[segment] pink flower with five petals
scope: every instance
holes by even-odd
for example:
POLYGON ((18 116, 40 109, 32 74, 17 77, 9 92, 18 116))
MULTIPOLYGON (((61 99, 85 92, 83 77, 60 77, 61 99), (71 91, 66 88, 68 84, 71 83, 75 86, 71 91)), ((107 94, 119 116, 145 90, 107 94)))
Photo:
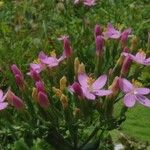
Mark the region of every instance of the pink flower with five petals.
POLYGON ((121 90, 125 93, 124 100, 124 102, 125 106, 129 107, 133 107, 135 105, 136 101, 145 106, 150 107, 150 101, 147 97, 143 96, 146 95, 150 93, 150 89, 148 88, 144 88, 140 87, 138 88, 136 87, 127 80, 128 79, 122 78, 119 82, 121 90))
POLYGON ((150 58, 146 58, 146 54, 142 51, 139 51, 135 56, 131 54, 124 52, 123 53, 124 56, 128 56, 134 61, 140 64, 146 65, 149 66, 150 64, 150 58))
POLYGON ((102 89, 106 83, 107 79, 107 76, 106 75, 102 75, 97 79, 95 81, 91 78, 89 77, 85 74, 78 74, 78 80, 79 82, 78 86, 76 82, 75 84, 74 83, 70 88, 71 91, 76 93, 77 94, 81 93, 80 94, 79 96, 83 96, 82 95, 86 98, 91 100, 95 100, 96 98, 96 96, 105 96, 110 94, 113 92, 110 90, 106 90, 102 89), (81 90, 82 88, 82 92, 81 90), (76 84, 76 87, 75 85, 76 84))

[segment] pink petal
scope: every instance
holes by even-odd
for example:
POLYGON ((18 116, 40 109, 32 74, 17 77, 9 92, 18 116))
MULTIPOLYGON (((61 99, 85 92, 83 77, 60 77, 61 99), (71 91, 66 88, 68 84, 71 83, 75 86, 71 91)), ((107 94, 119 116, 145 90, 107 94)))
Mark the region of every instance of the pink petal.
POLYGON ((142 52, 138 52, 135 56, 139 62, 143 62, 144 59, 145 61, 146 55, 142 52))
POLYGON ((78 74, 78 80, 81 86, 86 87, 88 86, 87 83, 88 76, 85 74, 78 74))
POLYGON ((146 97, 142 95, 138 95, 136 96, 139 103, 145 106, 150 107, 150 100, 146 97))
POLYGON ((107 79, 107 76, 105 75, 101 75, 93 84, 93 86, 92 84, 93 89, 99 89, 103 88, 106 83, 107 79))
POLYGON ((121 89, 121 91, 122 89, 124 93, 128 93, 129 92, 133 89, 133 86, 127 79, 124 78, 120 79, 119 84, 119 85, 121 89))
POLYGON ((145 58, 144 65, 145 65, 149 66, 150 64, 150 58, 146 59, 145 58))
POLYGON ((35 72, 40 73, 45 67, 45 66, 41 64, 37 64, 31 63, 30 66, 31 69, 37 71, 35 72))
POLYGON ((98 92, 97 90, 95 94, 99 96, 104 96, 109 95, 113 92, 110 90, 98 90, 98 92))
POLYGON ((3 91, 1 89, 0 91, 0 102, 1 102, 3 95, 3 91))
POLYGON ((8 105, 8 103, 6 102, 2 102, 4 103, 0 103, 0 110, 1 110, 5 109, 8 105))
POLYGON ((136 92, 139 94, 145 94, 145 95, 150 93, 150 89, 148 88, 136 88, 135 91, 136 92))
POLYGON ((53 57, 48 57, 44 59, 40 59, 41 62, 48 65, 56 63, 58 64, 57 58, 53 57))
POLYGON ((96 96, 94 94, 90 93, 88 89, 83 87, 82 86, 83 93, 86 98, 90 100, 95 100, 96 98, 96 96))
POLYGON ((79 83, 75 82, 74 82, 71 87, 71 90, 78 95, 82 97, 83 97, 83 92, 81 87, 79 83))
POLYGON ((39 54, 38 58, 40 59, 44 59, 48 57, 42 50, 39 54))
POLYGON ((124 98, 124 104, 128 107, 133 107, 135 104, 136 100, 136 96, 133 94, 129 93, 125 95, 124 98))

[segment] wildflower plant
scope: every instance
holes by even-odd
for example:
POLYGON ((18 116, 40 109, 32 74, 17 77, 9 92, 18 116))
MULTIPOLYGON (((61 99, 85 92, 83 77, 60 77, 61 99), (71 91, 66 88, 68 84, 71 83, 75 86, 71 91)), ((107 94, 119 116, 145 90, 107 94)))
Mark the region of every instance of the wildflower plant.
MULTIPOLYGON (((146 53, 139 51, 134 57, 134 53, 131 49, 133 43, 129 44, 130 39, 133 36, 130 28, 122 31, 118 30, 109 23, 105 31, 98 25, 95 26, 94 35, 95 41, 93 40, 95 44, 94 68, 86 64, 82 56, 78 56, 72 45, 68 36, 63 36, 59 39, 63 45, 61 54, 56 55, 55 51, 51 51, 50 55, 45 53, 44 50, 40 52, 35 61, 31 62, 28 66, 28 72, 25 74, 15 65, 10 66, 14 78, 14 82, 17 86, 18 90, 14 92, 14 87, 9 87, 9 89, 5 91, 0 90, 0 109, 2 126, 3 128, 7 124, 6 131, 0 134, 2 138, 11 138, 11 141, 15 141, 23 138, 28 148, 32 147, 35 139, 40 138, 45 143, 58 150, 85 149, 83 150, 107 148, 111 145, 105 144, 111 141, 110 131, 118 128, 126 119, 126 112, 137 103, 141 104, 146 107, 150 107, 150 101, 148 97, 150 93, 150 89, 137 84, 135 82, 131 83, 132 79, 137 80, 136 73, 131 73, 132 66, 135 63, 144 67, 149 67, 150 63, 150 58, 146 58, 146 53), (118 102, 122 102, 122 107, 118 115, 115 115, 115 107, 118 102), (112 50, 108 45, 111 42, 118 47, 112 50)), ((95 1, 89 1, 87 0, 83 2, 86 6, 95 5, 95 1)), ((81 2, 79 1, 75 1, 76 4, 81 2)))
POLYGON ((29 148, 32 145, 34 138, 38 137, 56 149, 62 149, 66 150, 73 149, 88 149, 91 147, 94 149, 105 147, 105 142, 110 140, 110 136, 109 131, 116 129, 125 121, 125 114, 127 110, 135 105, 136 101, 146 107, 150 107, 150 100, 143 95, 149 95, 150 89, 145 87, 141 87, 134 83, 130 82, 137 77, 133 74, 131 79, 130 74, 130 70, 132 67, 133 62, 144 65, 147 67, 149 66, 149 58, 146 58, 145 53, 140 51, 134 56, 132 53, 128 44, 129 36, 131 33, 128 29, 122 32, 117 30, 110 24, 108 24, 107 30, 103 32, 99 25, 95 26, 94 34, 95 40, 95 67, 93 70, 88 68, 89 67, 82 63, 82 58, 75 58, 76 55, 67 36, 63 36, 59 39, 63 42, 63 50, 62 55, 58 56, 57 57, 54 51, 49 55, 43 52, 40 52, 36 62, 30 62, 27 75, 23 75, 20 69, 14 64, 11 67, 12 74, 18 87, 18 91, 15 95, 13 91, 13 87, 9 87, 9 91, 0 91, 0 104, 1 114, 3 111, 3 124, 9 124, 10 128, 10 134, 13 141, 22 137, 29 148), (115 56, 107 47, 107 42, 110 40, 118 42, 118 52, 121 51, 115 56), (117 116, 115 114, 115 104, 122 100, 122 108, 117 116), (114 63, 109 64, 108 71, 104 67, 110 63, 109 59, 113 58, 114 63), (29 135, 31 137, 30 142, 26 139, 29 135), (123 38, 126 41, 122 47, 123 38), (107 57, 107 51, 112 54, 107 57), (87 128, 90 129, 88 133, 85 132, 87 128), (121 37, 127 34, 126 39, 121 37), (18 120, 13 119, 15 114, 18 120), (11 119, 7 119, 8 115, 11 119))

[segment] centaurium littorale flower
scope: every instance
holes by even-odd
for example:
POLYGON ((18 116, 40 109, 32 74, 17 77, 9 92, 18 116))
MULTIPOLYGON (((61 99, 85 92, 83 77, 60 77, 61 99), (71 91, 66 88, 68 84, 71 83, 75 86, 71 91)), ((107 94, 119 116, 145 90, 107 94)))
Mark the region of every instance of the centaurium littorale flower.
POLYGON ((121 32, 115 29, 111 23, 110 22, 107 26, 107 29, 104 33, 103 31, 104 38, 108 39, 109 38, 115 39, 119 39, 121 35, 121 32))
POLYGON ((146 58, 146 54, 142 51, 140 51, 135 55, 131 55, 133 54, 123 52, 124 57, 125 56, 128 56, 134 61, 137 63, 148 66, 150 65, 150 58, 146 58))
POLYGON ((124 100, 124 102, 125 106, 129 107, 133 107, 134 106, 136 102, 138 102, 143 105, 149 107, 150 107, 150 101, 147 97, 143 96, 146 95, 150 93, 150 89, 149 88, 137 87, 135 86, 130 82, 126 79, 125 78, 121 78, 119 82, 121 90, 125 93, 124 100))
POLYGON ((50 68, 52 68, 58 66, 60 62, 65 58, 62 56, 58 59, 56 57, 48 56, 43 52, 41 51, 39 54, 39 59, 42 64, 46 65, 50 68))
POLYGON ((78 80, 81 88, 79 88, 79 85, 78 85, 75 83, 71 86, 70 90, 72 90, 73 89, 72 93, 73 92, 77 93, 75 94, 80 93, 79 97, 80 96, 82 96, 81 92, 82 94, 83 92, 83 96, 87 98, 87 99, 94 100, 96 99, 96 96, 105 96, 110 94, 113 92, 110 90, 106 90, 102 89, 106 83, 107 79, 107 76, 106 75, 102 75, 97 79, 95 80, 90 77, 88 77, 85 73, 83 74, 78 74, 78 80), (76 87, 78 88, 73 87, 75 86, 75 84, 77 85, 76 87), (78 90, 74 91, 76 89, 78 90), (81 91, 82 88, 82 92, 81 91))

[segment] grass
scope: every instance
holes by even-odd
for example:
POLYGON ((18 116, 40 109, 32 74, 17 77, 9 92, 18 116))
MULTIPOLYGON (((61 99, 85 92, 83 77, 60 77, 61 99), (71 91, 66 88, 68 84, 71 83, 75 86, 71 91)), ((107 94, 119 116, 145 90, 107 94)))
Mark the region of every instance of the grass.
MULTIPOLYGON (((43 50, 48 52, 54 49, 59 55, 61 51, 61 45, 56 39, 61 35, 66 34, 70 36, 74 50, 80 55, 81 52, 84 56, 84 60, 89 66, 92 61, 88 61, 88 54, 89 50, 93 50, 93 40, 92 36, 94 25, 97 24, 106 25, 108 21, 119 26, 131 27, 133 29, 133 33, 141 39, 138 44, 138 48, 142 47, 146 50, 147 34, 150 27, 150 15, 149 11, 150 7, 149 0, 136 0, 138 1, 130 0, 113 0, 115 1, 107 0, 102 0, 93 8, 85 10, 78 10, 79 8, 72 5, 66 5, 60 2, 58 3, 54 0, 51 1, 47 0, 22 0, 18 1, 4 0, 4 3, 0 5, 0 72, 1 70, 0 79, 0 84, 1 88, 6 87, 13 84, 10 77, 9 66, 14 63, 18 64, 18 65, 25 73, 27 70, 28 64, 34 60, 39 52, 39 51, 43 50), (86 26, 83 26, 83 22, 84 22, 86 26), (86 43, 91 43, 91 46, 86 43)), ((122 128, 124 132, 132 137, 136 138, 143 141, 150 141, 150 118, 149 120, 150 109, 139 106, 129 110, 127 114, 127 121, 123 124, 122 128)), ((150 80, 148 73, 146 80, 150 80)), ((144 78, 141 79, 144 81, 144 78)), ((147 69, 145 72, 147 73, 147 69)))

